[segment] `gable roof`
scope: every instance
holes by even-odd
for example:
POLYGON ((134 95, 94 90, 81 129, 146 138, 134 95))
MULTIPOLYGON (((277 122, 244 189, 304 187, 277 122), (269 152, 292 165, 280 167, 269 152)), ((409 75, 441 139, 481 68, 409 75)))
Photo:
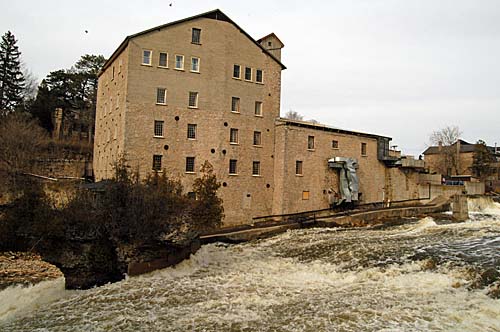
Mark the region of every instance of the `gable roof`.
POLYGON ((140 36, 172 26, 189 21, 200 18, 205 18, 228 22, 233 25, 257 46, 267 55, 274 59, 281 67, 283 71, 287 67, 283 65, 280 60, 273 55, 255 40, 246 32, 233 21, 219 9, 216 9, 211 11, 190 17, 183 19, 175 21, 151 28, 128 36, 125 39, 113 53, 110 58, 106 61, 98 75, 99 77, 104 71, 126 47, 129 41, 134 38, 140 36))
POLYGON ((271 33, 257 40, 258 43, 260 43, 264 40, 272 37, 276 38, 281 45, 281 47, 284 47, 284 43, 278 38, 274 32, 271 33))
MULTIPOLYGON (((465 141, 461 139, 460 139, 451 145, 455 147, 457 143, 460 142, 460 153, 466 153, 475 152, 476 150, 477 144, 473 144, 465 141)), ((424 155, 439 154, 441 153, 440 147, 438 146, 429 146, 423 153, 424 155)), ((495 153, 495 148, 490 146, 486 146, 491 153, 495 153)))

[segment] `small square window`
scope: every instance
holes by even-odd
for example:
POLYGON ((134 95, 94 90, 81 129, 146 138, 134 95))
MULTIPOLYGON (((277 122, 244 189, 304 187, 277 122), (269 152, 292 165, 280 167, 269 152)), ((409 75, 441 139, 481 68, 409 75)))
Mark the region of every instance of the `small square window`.
POLYGON ((260 175, 260 161, 253 161, 252 170, 252 175, 260 175))
POLYGON ((186 172, 194 172, 195 170, 195 157, 186 157, 186 172))
POLYGON ((259 83, 263 83, 263 71, 259 69, 257 69, 256 72, 256 82, 259 83))
POLYGON ((175 58, 175 69, 180 70, 184 70, 184 56, 182 55, 176 55, 175 58))
POLYGON ((302 200, 309 200, 310 194, 310 192, 308 191, 303 191, 302 194, 302 200))
POLYGON ((151 65, 152 55, 152 51, 150 50, 143 50, 142 64, 145 65, 151 65))
POLYGON ((362 156, 366 156, 367 154, 367 144, 365 143, 361 143, 361 154, 362 156))
POLYGON ((338 149, 339 147, 339 142, 336 140, 332 140, 332 148, 334 149, 338 149))
POLYGON ((161 67, 167 68, 168 66, 168 54, 166 53, 160 53, 159 56, 159 62, 158 66, 161 67))
POLYGON ((238 113, 240 112, 240 98, 236 97, 232 97, 232 101, 231 112, 238 113))
POLYGON ((230 159, 229 164, 229 174, 237 174, 237 160, 233 159, 230 159))
POLYGON ((245 80, 250 81, 252 80, 252 68, 248 67, 245 67, 245 80))
POLYGON ((198 92, 189 92, 189 102, 188 106, 191 108, 197 108, 198 106, 198 92))
POLYGON ((303 162, 297 160, 296 163, 295 174, 298 175, 303 175, 303 162))
POLYGON ((195 124, 188 124, 187 131, 187 138, 190 139, 196 139, 196 133, 197 125, 195 124))
POLYGON ((254 131, 253 141, 253 145, 260 146, 261 144, 261 132, 257 131, 254 131))
POLYGON ((308 148, 309 150, 313 150, 315 147, 315 145, 314 136, 308 136, 308 148))
POLYGON ((155 120, 154 123, 154 136, 157 137, 163 137, 164 135, 163 131, 164 125, 164 121, 159 121, 155 120))
POLYGON ((162 155, 153 155, 153 162, 152 169, 155 171, 161 171, 162 165, 162 155))
POLYGON ((262 105, 263 103, 259 101, 256 101, 255 104, 255 116, 262 116, 262 105))
POLYGON ((194 72, 199 72, 200 60, 200 59, 196 57, 192 57, 191 60, 191 71, 194 72))
POLYGON ((197 28, 192 28, 192 43, 196 44, 200 44, 201 42, 201 29, 197 28))
POLYGON ((241 77, 241 66, 236 64, 233 67, 233 78, 235 78, 240 79, 241 77))
POLYGON ((164 88, 157 88, 157 99, 156 103, 159 104, 165 105, 166 103, 166 98, 167 90, 164 88))
POLYGON ((237 144, 238 144, 238 129, 232 128, 230 130, 230 143, 237 144))

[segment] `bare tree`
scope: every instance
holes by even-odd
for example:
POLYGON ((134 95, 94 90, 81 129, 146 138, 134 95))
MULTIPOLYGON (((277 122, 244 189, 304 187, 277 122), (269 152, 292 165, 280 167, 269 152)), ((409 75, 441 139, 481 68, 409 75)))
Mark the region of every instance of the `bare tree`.
POLYGON ((430 136, 430 141, 431 145, 437 145, 450 146, 454 144, 460 137, 462 133, 458 126, 448 126, 433 132, 430 136))
POLYGON ((289 110, 285 115, 284 117, 291 120, 303 120, 303 116, 297 112, 292 110, 289 110))
POLYGON ((43 147, 46 143, 46 132, 32 119, 24 113, 19 112, 15 112, 4 116, 0 119, 0 170, 10 178, 14 179, 20 174, 32 171, 35 161, 40 154, 43 147))
POLYGON ((458 126, 447 126, 432 133, 429 138, 431 145, 439 146, 440 155, 439 162, 435 165, 440 173, 450 175, 454 172, 456 174, 460 173, 459 166, 459 154, 457 141, 459 140, 462 133, 458 126))

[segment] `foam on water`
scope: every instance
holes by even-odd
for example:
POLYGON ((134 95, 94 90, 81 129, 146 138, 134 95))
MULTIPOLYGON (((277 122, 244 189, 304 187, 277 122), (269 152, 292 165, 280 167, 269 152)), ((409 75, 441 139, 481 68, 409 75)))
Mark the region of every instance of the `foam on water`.
POLYGON ((500 301, 487 296, 487 288, 470 289, 471 277, 468 273, 470 265, 486 266, 500 257, 499 248, 500 224, 498 219, 478 214, 467 223, 445 224, 427 217, 409 224, 382 229, 307 229, 290 231, 272 238, 231 246, 213 244, 204 246, 190 259, 177 266, 90 290, 73 292, 42 307, 28 309, 30 316, 17 316, 0 327, 4 331, 289 331, 500 331, 500 301), (428 259, 435 260, 435 266, 427 264, 428 259))

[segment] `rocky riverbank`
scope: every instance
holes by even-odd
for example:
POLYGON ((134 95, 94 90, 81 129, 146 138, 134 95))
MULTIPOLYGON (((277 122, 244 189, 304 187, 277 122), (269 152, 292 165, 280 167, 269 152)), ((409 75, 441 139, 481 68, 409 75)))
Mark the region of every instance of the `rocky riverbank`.
POLYGON ((42 260, 39 255, 25 252, 0 252, 0 291, 10 286, 19 285, 28 286, 42 281, 54 279, 64 276, 58 268, 42 260))

